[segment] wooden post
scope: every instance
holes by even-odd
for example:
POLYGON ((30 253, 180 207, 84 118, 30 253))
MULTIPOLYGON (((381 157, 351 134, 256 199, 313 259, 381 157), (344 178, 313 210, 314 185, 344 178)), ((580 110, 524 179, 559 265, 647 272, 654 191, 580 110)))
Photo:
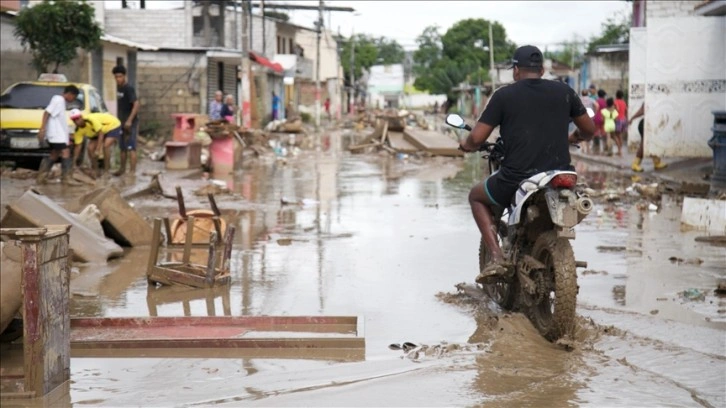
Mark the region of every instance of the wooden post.
POLYGON ((52 225, 45 228, 0 229, 0 234, 14 240, 19 241, 22 257, 22 283, 23 303, 22 310, 23 318, 24 389, 28 393, 33 393, 35 397, 42 397, 70 379, 70 325, 69 298, 70 269, 68 257, 70 225, 52 225))
POLYGON ((148 264, 147 267, 147 276, 150 276, 152 272, 158 261, 158 253, 160 241, 161 220, 159 218, 155 218, 154 221, 153 229, 151 246, 148 264))
POLYGON ((206 281, 210 286, 213 284, 215 276, 216 258, 216 244, 218 240, 217 233, 213 231, 210 235, 210 239, 208 253, 208 261, 206 273, 206 281))
POLYGON ((186 229, 186 237, 183 254, 183 264, 189 264, 190 260, 191 250, 193 242, 193 229, 194 225, 195 217, 189 216, 186 221, 187 222, 186 229))
POLYGON ((225 244, 224 250, 221 263, 220 270, 224 271, 230 268, 230 262, 233 242, 235 230, 235 226, 228 225, 225 234, 224 242, 225 244))

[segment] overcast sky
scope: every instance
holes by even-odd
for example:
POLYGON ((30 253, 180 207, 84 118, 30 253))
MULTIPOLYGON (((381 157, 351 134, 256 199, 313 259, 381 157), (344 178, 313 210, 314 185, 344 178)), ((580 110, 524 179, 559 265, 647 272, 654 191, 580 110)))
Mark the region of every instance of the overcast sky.
MULTIPOLYGON (((342 12, 325 12, 325 25, 335 31, 339 31, 345 36, 349 36, 352 31, 393 38, 407 49, 416 49, 415 38, 429 25, 439 25, 442 33, 458 21, 467 18, 481 18, 495 20, 503 24, 510 39, 519 45, 532 44, 544 48, 548 45, 552 50, 556 43, 573 39, 576 34, 583 41, 600 32, 601 25, 607 18, 630 10, 630 3, 623 0, 603 1, 412 1, 362 1, 328 0, 325 5, 351 7, 356 9, 356 13, 342 12)), ((286 11, 295 24, 311 27, 317 18, 317 11, 286 11)), ((147 0, 147 8, 170 8, 183 6, 181 1, 147 0)), ((317 5, 319 1, 267 1, 271 3, 317 5)), ((107 1, 107 7, 119 8, 122 1, 107 1)))

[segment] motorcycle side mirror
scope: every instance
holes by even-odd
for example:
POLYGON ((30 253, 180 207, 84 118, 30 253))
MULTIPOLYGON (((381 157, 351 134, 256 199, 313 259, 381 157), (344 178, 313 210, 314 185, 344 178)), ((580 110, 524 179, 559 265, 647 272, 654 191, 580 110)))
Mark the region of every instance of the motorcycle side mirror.
POLYGON ((595 112, 590 108, 586 108, 588 116, 591 118, 593 118, 595 116, 595 112))
POLYGON ((465 127, 465 123, 463 118, 460 115, 456 114, 450 114, 446 117, 445 121, 447 125, 457 128, 461 129, 465 127))

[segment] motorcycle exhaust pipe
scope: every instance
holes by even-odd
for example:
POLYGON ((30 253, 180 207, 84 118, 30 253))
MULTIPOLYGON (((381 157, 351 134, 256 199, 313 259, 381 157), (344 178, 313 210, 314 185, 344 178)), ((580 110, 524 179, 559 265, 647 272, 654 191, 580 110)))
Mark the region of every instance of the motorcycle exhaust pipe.
POLYGON ((583 215, 587 215, 588 214, 592 211, 593 207, 593 201, 588 197, 581 197, 577 199, 576 204, 576 208, 579 213, 583 215))

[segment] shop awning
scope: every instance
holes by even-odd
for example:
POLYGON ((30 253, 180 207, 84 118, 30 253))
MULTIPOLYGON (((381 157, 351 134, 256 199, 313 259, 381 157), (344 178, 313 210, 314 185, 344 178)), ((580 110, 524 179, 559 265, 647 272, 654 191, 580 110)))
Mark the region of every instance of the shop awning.
POLYGON ((261 65, 265 66, 271 69, 276 72, 280 73, 283 71, 283 67, 278 63, 273 62, 266 58, 254 52, 250 51, 249 54, 251 60, 256 62, 261 65))

